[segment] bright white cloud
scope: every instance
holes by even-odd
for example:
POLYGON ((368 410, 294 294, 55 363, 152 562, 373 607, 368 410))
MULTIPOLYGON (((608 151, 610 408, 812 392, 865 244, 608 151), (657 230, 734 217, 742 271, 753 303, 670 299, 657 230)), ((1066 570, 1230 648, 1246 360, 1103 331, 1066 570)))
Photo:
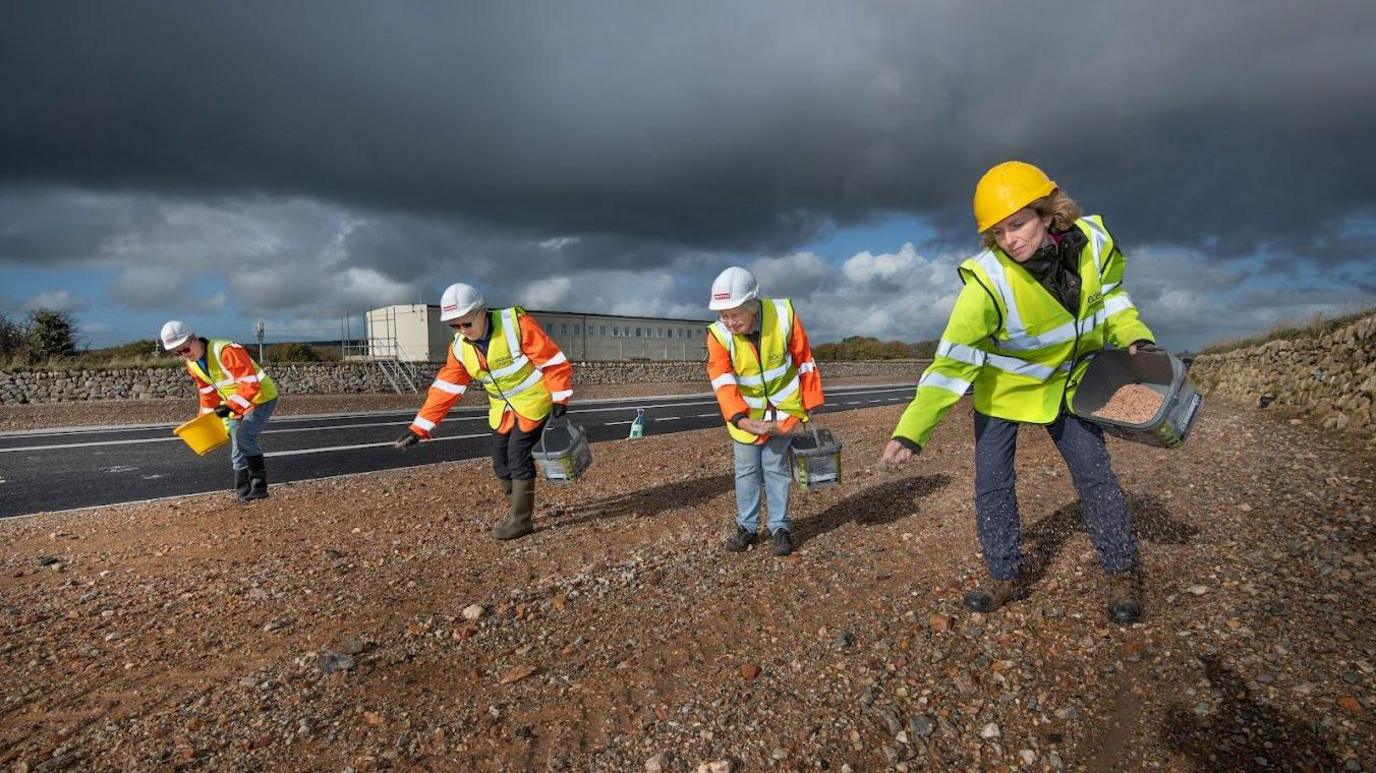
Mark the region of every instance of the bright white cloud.
POLYGON ((53 291, 46 291, 30 297, 21 304, 21 308, 26 311, 31 311, 43 309, 50 310, 71 310, 76 305, 67 289, 53 291))

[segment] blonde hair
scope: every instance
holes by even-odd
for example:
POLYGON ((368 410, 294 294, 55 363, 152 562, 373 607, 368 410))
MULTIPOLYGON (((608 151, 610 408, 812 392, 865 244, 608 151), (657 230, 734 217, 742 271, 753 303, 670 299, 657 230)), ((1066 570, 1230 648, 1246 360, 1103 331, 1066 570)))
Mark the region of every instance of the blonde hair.
MULTIPOLYGON (((1049 215, 1053 218, 1050 227, 1052 231, 1063 232, 1069 230, 1081 216, 1083 211, 1080 205, 1058 188, 1049 195, 1036 200, 1027 205, 1035 211, 1040 218, 1049 215)), ((980 234, 983 246, 988 249, 993 249, 998 246, 991 229, 980 234)))

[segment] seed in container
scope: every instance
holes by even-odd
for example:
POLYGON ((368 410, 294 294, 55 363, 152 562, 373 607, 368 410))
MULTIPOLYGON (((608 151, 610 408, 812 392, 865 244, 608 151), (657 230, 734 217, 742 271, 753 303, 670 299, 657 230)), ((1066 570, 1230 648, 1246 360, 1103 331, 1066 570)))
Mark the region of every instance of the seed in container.
POLYGON ((1164 396, 1150 387, 1142 384, 1127 384, 1117 389, 1104 406, 1094 412, 1092 416, 1132 425, 1143 424, 1152 420, 1157 414, 1164 400, 1164 396))

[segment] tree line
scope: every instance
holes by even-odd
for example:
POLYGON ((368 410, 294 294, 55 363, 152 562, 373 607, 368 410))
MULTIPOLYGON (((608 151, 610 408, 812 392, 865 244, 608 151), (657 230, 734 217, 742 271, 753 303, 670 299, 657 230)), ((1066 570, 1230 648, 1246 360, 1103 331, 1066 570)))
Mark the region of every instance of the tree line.
POLYGON ((819 360, 829 361, 885 360, 900 359, 931 359, 934 355, 937 345, 937 341, 921 341, 910 343, 895 340, 883 341, 873 337, 863 336, 852 336, 835 343, 824 343, 812 346, 814 357, 819 360))

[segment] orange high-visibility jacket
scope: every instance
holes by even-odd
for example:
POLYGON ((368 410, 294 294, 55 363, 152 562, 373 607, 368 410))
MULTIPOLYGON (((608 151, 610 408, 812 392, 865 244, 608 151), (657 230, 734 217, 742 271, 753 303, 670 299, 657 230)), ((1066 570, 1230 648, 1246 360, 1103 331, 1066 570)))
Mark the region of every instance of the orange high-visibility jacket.
MULTIPOLYGON (((572 366, 556 343, 529 314, 522 313, 517 315, 520 332, 520 349, 542 373, 544 382, 554 402, 567 405, 572 395, 572 366)), ((439 371, 427 394, 425 402, 410 426, 410 431, 423 438, 429 438, 431 430, 438 426, 473 380, 456 354, 456 345, 449 345, 446 363, 439 371)), ((518 415, 507 406, 497 431, 506 435, 518 424, 524 433, 533 431, 543 419, 531 419, 518 415)), ((487 363, 486 358, 481 352, 476 352, 485 368, 487 363)))
MULTIPOLYGON (((749 417, 750 409, 734 380, 720 378, 725 375, 734 374, 734 366, 730 353, 710 332, 706 334, 708 354, 707 370, 710 378, 716 385, 715 394, 724 419, 729 425, 737 417, 749 417)), ((798 315, 794 314, 788 337, 787 349, 792 360, 798 366, 800 395, 804 410, 810 411, 824 403, 824 397, 821 381, 805 331, 798 315)), ((780 413, 779 417, 782 434, 790 433, 799 423, 799 419, 790 415, 780 413)), ((766 437, 756 437, 755 444, 765 443, 766 437)), ((755 348, 756 359, 760 354, 757 347, 752 343, 746 343, 755 348)))
MULTIPOLYGON (((235 382, 235 389, 226 402, 215 385, 205 380, 198 371, 199 365, 188 363, 188 371, 198 391, 201 414, 210 412, 225 401, 236 416, 241 416, 251 410, 264 387, 259 368, 243 345, 227 341, 220 349, 220 362, 224 370, 235 382)), ((215 355, 212 341, 207 344, 206 354, 207 362, 215 355)))

